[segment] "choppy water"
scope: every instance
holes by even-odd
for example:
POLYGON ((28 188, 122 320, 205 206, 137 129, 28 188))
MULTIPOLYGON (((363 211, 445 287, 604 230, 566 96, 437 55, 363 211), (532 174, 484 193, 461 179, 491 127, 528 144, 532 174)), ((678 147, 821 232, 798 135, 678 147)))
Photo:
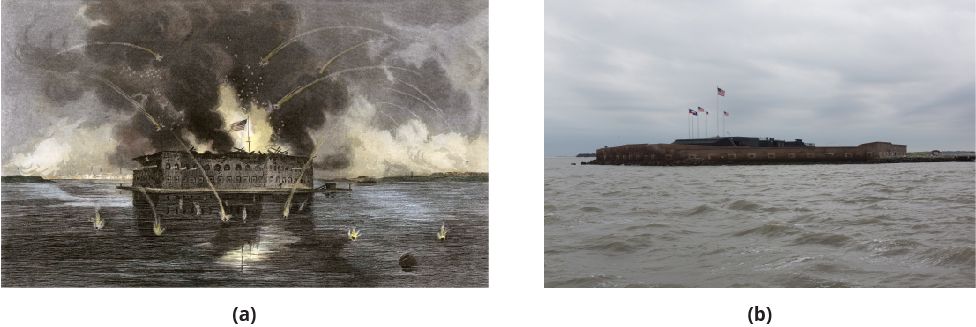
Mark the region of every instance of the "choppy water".
POLYGON ((247 199, 226 198, 233 217, 229 222, 221 222, 215 205, 201 205, 201 216, 196 215, 193 199, 186 198, 180 211, 178 199, 159 197, 153 199, 163 233, 157 237, 153 231, 155 220, 146 201, 134 201, 129 191, 119 191, 114 188, 120 181, 67 180, 49 184, 2 184, 2 286, 7 287, 488 287, 488 183, 387 183, 358 187, 351 193, 328 197, 319 193, 303 210, 293 209, 287 220, 281 217, 281 198, 247 204, 247 199), (397 263, 399 256, 412 252, 419 262, 415 268, 403 269, 397 263), (99 206, 104 227, 97 231, 90 219, 94 217, 95 206, 99 206), (345 234, 353 226, 362 231, 362 237, 352 243, 345 234), (443 223, 448 231, 446 243, 437 242, 436 234, 443 223), (246 221, 242 219, 245 205, 248 209, 246 221))
POLYGON ((976 166, 972 163, 906 163, 863 165, 802 165, 687 167, 579 166, 583 158, 545 158, 545 287, 976 287, 974 244, 976 239, 976 166))

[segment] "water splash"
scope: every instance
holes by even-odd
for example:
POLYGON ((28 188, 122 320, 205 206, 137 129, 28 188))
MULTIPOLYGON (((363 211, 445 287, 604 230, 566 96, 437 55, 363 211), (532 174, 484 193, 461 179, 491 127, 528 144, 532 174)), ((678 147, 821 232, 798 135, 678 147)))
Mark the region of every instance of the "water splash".
POLYGON ((287 218, 289 214, 291 202, 292 202, 294 194, 301 183, 302 178, 305 172, 311 165, 314 158, 315 154, 328 135, 334 130, 337 125, 333 125, 333 127, 327 132, 325 136, 321 137, 317 142, 315 147, 309 156, 309 158, 304 165, 290 192, 284 208, 283 217, 287 218))
POLYGON ((438 241, 440 242, 444 242, 446 239, 446 229, 444 225, 442 223, 442 225, 438 233, 437 232, 438 241))
POLYGON ((243 207, 242 210, 242 221, 246 223, 247 213, 246 207, 243 207))
MULTIPOLYGON (((223 202, 220 197, 215 187, 210 180, 210 178, 202 178, 207 183, 211 190, 217 200, 220 211, 220 216, 222 221, 228 221, 230 217, 226 213, 224 209, 223 202)), ((183 142, 183 140, 177 137, 177 139, 187 150, 188 155, 201 171, 204 171, 203 167, 193 154, 193 152, 189 151, 189 147, 183 142)))
POLYGON ((95 210, 95 215, 93 220, 94 226, 95 229, 98 230, 102 229, 105 223, 101 218, 99 213, 100 207, 96 205, 95 210))
POLYGON ((159 219, 157 219, 154 221, 154 225, 153 230, 155 235, 160 237, 165 230, 165 228, 161 226, 161 223, 159 219))
POLYGON ((199 216, 201 215, 201 209, 200 205, 196 202, 194 201, 193 203, 196 215, 199 216))
POLYGON ((311 30, 300 34, 284 42, 274 49, 264 57, 261 59, 259 64, 263 66, 268 64, 270 59, 278 52, 292 43, 305 36, 318 32, 331 29, 338 29, 342 28, 363 30, 370 31, 383 34, 392 39, 399 41, 399 40, 391 35, 381 31, 369 28, 353 26, 329 26, 327 27, 322 27, 311 30))
POLYGON ((161 225, 161 221, 159 217, 156 212, 154 203, 149 196, 145 188, 143 187, 138 187, 137 190, 143 194, 150 206, 153 216, 154 224, 153 229, 155 236, 161 236, 165 229, 161 225))
POLYGON ((354 226, 351 230, 347 231, 347 236, 348 236, 350 240, 355 241, 362 235, 360 231, 357 231, 355 227, 354 226))

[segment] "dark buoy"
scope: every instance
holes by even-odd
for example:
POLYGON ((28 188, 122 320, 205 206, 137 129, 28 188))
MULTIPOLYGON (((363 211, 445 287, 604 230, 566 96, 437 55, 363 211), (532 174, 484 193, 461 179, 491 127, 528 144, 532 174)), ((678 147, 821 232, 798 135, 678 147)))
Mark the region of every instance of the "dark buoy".
POLYGON ((406 253, 400 257, 398 261, 399 265, 403 268, 409 268, 415 266, 418 262, 416 258, 410 253, 406 253))

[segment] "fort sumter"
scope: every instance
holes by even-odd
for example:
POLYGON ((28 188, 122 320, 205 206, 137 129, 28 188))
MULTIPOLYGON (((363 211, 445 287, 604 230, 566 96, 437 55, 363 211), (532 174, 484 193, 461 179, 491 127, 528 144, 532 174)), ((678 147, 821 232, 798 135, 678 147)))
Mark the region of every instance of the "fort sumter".
POLYGON ((133 158, 141 166, 133 170, 131 186, 118 185, 118 189, 133 191, 133 201, 138 209, 152 210, 154 216, 157 209, 165 213, 193 213, 197 215, 224 212, 236 218, 247 219, 249 213, 252 218, 259 217, 261 212, 289 212, 300 213, 309 209, 313 193, 325 193, 330 196, 341 192, 349 192, 352 188, 338 188, 336 183, 325 183, 316 189, 313 184, 313 166, 307 164, 309 157, 289 155, 285 153, 255 153, 240 151, 225 153, 203 153, 180 151, 164 151, 133 158))
POLYGON ((755 164, 778 163, 852 163, 890 160, 906 156, 906 146, 893 144, 888 142, 874 142, 853 146, 835 146, 819 147, 812 143, 806 143, 799 139, 792 141, 778 140, 771 138, 739 137, 713 137, 715 138, 678 139, 670 144, 636 144, 602 148, 596 150, 596 159, 585 164, 624 165, 687 165, 710 164, 755 164))

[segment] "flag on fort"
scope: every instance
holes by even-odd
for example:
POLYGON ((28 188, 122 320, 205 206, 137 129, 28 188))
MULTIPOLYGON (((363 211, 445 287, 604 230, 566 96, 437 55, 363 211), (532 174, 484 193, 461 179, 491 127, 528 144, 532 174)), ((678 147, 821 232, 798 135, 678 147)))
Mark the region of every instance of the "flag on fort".
POLYGON ((724 116, 729 116, 729 113, 724 111, 723 110, 724 116))
POLYGON ((719 88, 718 88, 717 92, 719 93, 717 94, 724 97, 725 95, 725 91, 723 89, 719 88))
POLYGON ((700 107, 698 107, 698 112, 705 112, 705 109, 704 109, 700 107))
POLYGON ((240 131, 244 130, 244 128, 247 122, 247 119, 241 121, 233 123, 234 124, 230 125, 230 130, 233 131, 240 131))

